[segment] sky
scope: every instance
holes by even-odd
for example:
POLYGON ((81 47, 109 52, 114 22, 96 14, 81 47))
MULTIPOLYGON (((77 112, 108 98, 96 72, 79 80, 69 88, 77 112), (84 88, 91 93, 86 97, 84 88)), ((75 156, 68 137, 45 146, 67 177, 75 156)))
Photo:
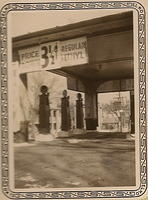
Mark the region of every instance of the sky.
MULTIPOLYGON (((11 32, 11 36, 14 37, 25 34, 50 28, 52 28, 58 26, 62 26, 68 24, 74 23, 94 18, 102 17, 108 15, 116 14, 122 12, 119 10, 84 10, 78 11, 80 10, 69 11, 71 10, 63 11, 59 10, 57 11, 24 11, 10 12, 9 14, 9 18, 8 22, 10 27, 11 32)), ((124 12, 126 11, 125 9, 124 12)))

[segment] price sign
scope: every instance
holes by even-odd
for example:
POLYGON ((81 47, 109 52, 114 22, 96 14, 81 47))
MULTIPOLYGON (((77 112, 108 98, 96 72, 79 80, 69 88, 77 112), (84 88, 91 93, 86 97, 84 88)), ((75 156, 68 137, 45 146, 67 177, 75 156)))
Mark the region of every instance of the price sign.
POLYGON ((85 37, 80 37, 82 38, 77 38, 69 40, 61 41, 50 42, 29 48, 19 50, 20 64, 20 73, 24 73, 43 70, 50 70, 59 68, 63 67, 67 67, 88 63, 87 42, 87 38, 85 37))
POLYGON ((59 61, 59 43, 57 40, 56 42, 53 42, 42 44, 41 43, 40 50, 41 68, 43 69, 53 69, 57 67, 61 67, 58 65, 60 64, 59 61))
POLYGON ((60 53, 61 65, 64 66, 68 66, 66 67, 77 65, 84 64, 88 63, 88 59, 87 44, 87 38, 85 37, 80 37, 82 38, 77 38, 69 40, 62 41, 60 44, 60 53))
POLYGON ((36 71, 40 70, 40 55, 39 46, 35 46, 33 47, 20 50, 19 51, 19 58, 20 70, 19 68, 20 73, 24 73, 29 72, 36 71))

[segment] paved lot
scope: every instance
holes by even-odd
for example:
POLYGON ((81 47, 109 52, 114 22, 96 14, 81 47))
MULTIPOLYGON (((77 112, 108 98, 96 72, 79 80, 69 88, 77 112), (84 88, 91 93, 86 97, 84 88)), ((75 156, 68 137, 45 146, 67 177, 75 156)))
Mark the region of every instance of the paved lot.
POLYGON ((89 187, 112 186, 131 186, 135 185, 135 154, 134 141, 129 141, 125 139, 109 138, 105 138, 101 139, 87 139, 83 140, 79 139, 57 139, 52 141, 44 142, 38 142, 32 145, 19 145, 15 146, 15 188, 31 188, 35 187, 54 188, 61 188, 66 187, 70 188, 77 187, 89 187))

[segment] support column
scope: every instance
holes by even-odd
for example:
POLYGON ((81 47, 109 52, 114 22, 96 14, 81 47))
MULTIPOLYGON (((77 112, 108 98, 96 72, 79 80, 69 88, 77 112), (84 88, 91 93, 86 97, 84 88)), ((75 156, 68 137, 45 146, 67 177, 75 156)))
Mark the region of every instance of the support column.
POLYGON ((134 134, 135 132, 135 115, 134 102, 134 91, 130 91, 130 114, 131 128, 131 133, 134 134))
POLYGON ((85 113, 86 125, 86 129, 89 130, 95 130, 97 129, 98 121, 97 100, 97 93, 95 89, 92 87, 88 87, 90 88, 86 88, 85 97, 85 113))

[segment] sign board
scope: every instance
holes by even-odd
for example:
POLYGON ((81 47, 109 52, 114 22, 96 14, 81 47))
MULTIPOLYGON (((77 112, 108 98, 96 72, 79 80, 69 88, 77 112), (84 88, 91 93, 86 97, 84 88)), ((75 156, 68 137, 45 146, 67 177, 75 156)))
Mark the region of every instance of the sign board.
POLYGON ((39 47, 37 46, 34 47, 20 50, 19 49, 20 66, 20 70, 19 68, 20 73, 30 72, 32 71, 36 71, 40 69, 40 54, 39 47))
POLYGON ((41 45, 25 49, 19 50, 20 66, 20 73, 33 72, 33 71, 48 70, 77 65, 88 63, 87 45, 87 41, 86 37, 80 37, 82 38, 77 38, 69 40, 63 41, 58 41, 41 44, 41 45))
POLYGON ((23 49, 19 51, 20 61, 20 73, 30 72, 34 71, 47 70, 52 69, 59 68, 60 59, 59 52, 59 42, 51 42, 49 43, 39 45, 41 46, 36 46, 31 48, 23 49))
POLYGON ((51 42, 43 44, 40 45, 40 65, 41 69, 48 70, 58 68, 60 67, 60 42, 58 41, 54 42, 51 42))
POLYGON ((88 63, 88 59, 87 46, 87 41, 86 37, 82 37, 80 38, 73 39, 65 41, 64 41, 60 43, 60 49, 61 65, 64 66, 70 66, 83 64, 88 63))

